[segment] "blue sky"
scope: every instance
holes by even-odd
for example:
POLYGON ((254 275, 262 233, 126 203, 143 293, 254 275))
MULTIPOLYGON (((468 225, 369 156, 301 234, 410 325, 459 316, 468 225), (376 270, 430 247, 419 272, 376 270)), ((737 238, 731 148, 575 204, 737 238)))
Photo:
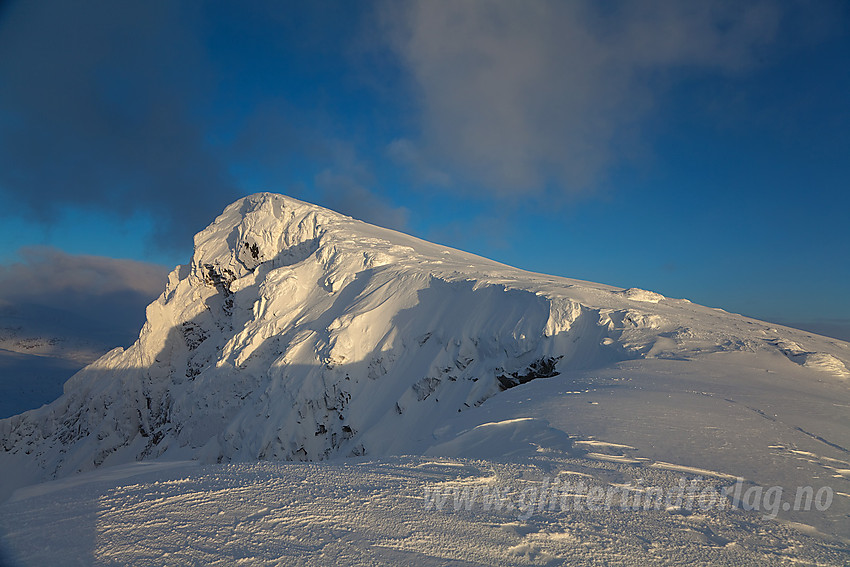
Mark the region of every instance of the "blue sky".
POLYGON ((510 2, 484 2, 6 2, 0 9, 0 259, 7 275, 28 262, 28 245, 50 246, 64 254, 124 258, 169 266, 189 260, 192 236, 235 198, 261 189, 285 193, 360 218, 530 270, 629 287, 635 286, 768 320, 806 325, 850 338, 850 6, 845 2, 510 2))

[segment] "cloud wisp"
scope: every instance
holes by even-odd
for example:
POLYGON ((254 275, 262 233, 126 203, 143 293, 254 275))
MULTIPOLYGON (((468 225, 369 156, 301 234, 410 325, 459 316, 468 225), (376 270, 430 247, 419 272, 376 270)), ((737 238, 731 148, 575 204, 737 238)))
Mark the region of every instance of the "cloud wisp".
POLYGON ((521 3, 503 0, 488 2, 453 2, 445 0, 420 0, 402 5, 386 4, 383 20, 393 48, 409 72, 421 99, 421 140, 417 141, 436 163, 448 165, 492 192, 507 196, 540 192, 552 186, 563 194, 591 189, 609 167, 634 149, 623 146, 640 139, 636 132, 657 101, 659 88, 669 72, 691 68, 718 73, 736 73, 756 65, 760 52, 775 39, 782 14, 775 2, 726 2, 677 3, 664 1, 599 3, 590 1, 521 3))

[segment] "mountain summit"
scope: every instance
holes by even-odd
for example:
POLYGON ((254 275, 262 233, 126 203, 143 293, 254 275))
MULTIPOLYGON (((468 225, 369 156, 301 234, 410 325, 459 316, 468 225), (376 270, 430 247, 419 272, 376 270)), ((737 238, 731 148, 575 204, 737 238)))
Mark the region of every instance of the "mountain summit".
MULTIPOLYGON (((162 295, 147 308, 147 320, 136 343, 126 349, 116 348, 69 379, 58 401, 0 422, 2 457, 27 464, 33 481, 135 460, 192 458, 208 462, 271 460, 315 460, 346 456, 440 452, 457 446, 460 420, 482 421, 493 397, 535 381, 560 385, 551 403, 580 392, 572 385, 603 369, 627 371, 629 361, 697 362, 724 353, 757 353, 800 380, 845 392, 850 345, 633 288, 626 289, 527 272, 378 227, 281 195, 262 193, 239 199, 197 236, 191 263, 174 268, 162 295)), ((498 429, 507 451, 511 435, 529 431, 568 450, 572 443, 565 433, 548 426, 550 420, 498 429)))

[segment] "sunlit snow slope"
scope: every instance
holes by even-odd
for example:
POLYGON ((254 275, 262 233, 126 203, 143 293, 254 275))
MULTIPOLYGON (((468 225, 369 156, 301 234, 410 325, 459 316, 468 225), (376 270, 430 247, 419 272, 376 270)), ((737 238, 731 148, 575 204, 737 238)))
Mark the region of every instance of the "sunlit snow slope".
POLYGON ((163 294, 147 308, 147 320, 134 346, 111 351, 66 382, 63 396, 48 406, 0 421, 0 464, 9 472, 3 490, 98 467, 150 459, 197 459, 205 463, 268 460, 320 460, 333 457, 427 453, 492 458, 498 455, 460 454, 490 445, 463 432, 483 423, 528 416, 550 424, 521 434, 519 443, 536 439, 565 450, 638 463, 642 459, 719 470, 765 482, 803 482, 818 473, 846 483, 850 447, 849 343, 776 326, 638 289, 626 289, 526 272, 346 217, 281 195, 262 193, 240 199, 197 236, 191 263, 174 269, 163 294), (642 457, 610 454, 610 445, 592 445, 599 436, 634 447, 642 457))

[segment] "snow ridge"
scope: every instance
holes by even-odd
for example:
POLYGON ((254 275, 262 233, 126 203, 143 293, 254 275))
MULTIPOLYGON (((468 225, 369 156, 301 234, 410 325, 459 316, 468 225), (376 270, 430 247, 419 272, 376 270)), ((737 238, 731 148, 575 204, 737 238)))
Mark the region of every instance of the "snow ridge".
POLYGON ((533 379, 547 379, 624 360, 651 357, 685 359, 725 350, 772 351, 832 379, 847 378, 848 344, 837 341, 830 354, 806 343, 808 335, 633 288, 628 290, 523 271, 362 222, 282 195, 259 193, 232 203, 212 224, 197 235, 191 264, 175 267, 161 296, 147 308, 147 321, 131 348, 111 351, 66 382, 64 395, 48 406, 0 421, 3 452, 33 462, 49 478, 105 465, 164 457, 212 462, 271 460, 317 460, 329 457, 423 452, 435 444, 434 427, 459 412, 472 411, 492 396, 533 379))

